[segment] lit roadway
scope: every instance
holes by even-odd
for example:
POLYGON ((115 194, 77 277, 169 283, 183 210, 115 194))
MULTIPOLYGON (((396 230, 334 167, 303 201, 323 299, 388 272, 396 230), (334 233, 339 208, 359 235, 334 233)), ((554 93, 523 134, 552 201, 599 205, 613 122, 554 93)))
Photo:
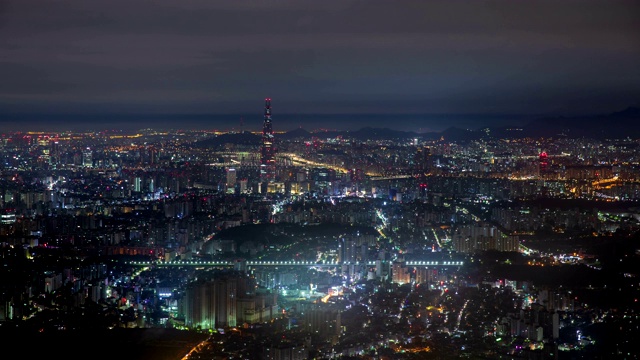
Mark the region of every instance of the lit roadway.
POLYGON ((437 244, 440 249, 443 249, 443 242, 442 244, 436 232, 435 228, 433 228, 431 229, 435 238, 437 244))
POLYGON ((384 230, 388 225, 388 221, 381 210, 382 209, 376 209, 375 211, 378 218, 381 220, 382 224, 383 225, 380 225, 376 226, 376 230, 380 233, 380 235, 386 238, 386 236, 383 232, 383 228, 384 230))
POLYGON ((470 300, 468 299, 467 299, 464 304, 459 313, 457 318, 455 328, 454 326, 454 331, 458 331, 459 327, 465 311, 467 307, 470 300))
POLYGON ((209 342, 208 340, 204 340, 192 348, 181 360, 186 360, 190 358, 190 356, 196 354, 201 351, 207 347, 209 342))
POLYGON ((381 176, 372 176, 370 180, 374 181, 383 180, 389 180, 402 179, 406 179, 415 177, 414 175, 410 174, 406 174, 405 175, 401 175, 381 176))
POLYGON ((313 161, 302 158, 297 155, 293 153, 286 153, 280 155, 289 158, 292 162, 296 163, 313 166, 318 167, 323 167, 330 168, 338 172, 343 173, 347 173, 348 171, 347 169, 337 166, 313 161))

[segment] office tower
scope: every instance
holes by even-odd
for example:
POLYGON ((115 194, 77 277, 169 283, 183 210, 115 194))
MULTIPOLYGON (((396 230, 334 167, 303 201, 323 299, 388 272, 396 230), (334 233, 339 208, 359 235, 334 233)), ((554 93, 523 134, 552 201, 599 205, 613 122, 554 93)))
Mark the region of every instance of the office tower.
POLYGON ((234 168, 229 168, 227 169, 226 178, 226 186, 227 190, 232 190, 235 188, 236 182, 236 169, 234 168))
POLYGON ((265 98, 265 105, 263 129, 262 140, 260 174, 261 182, 273 182, 275 177, 275 157, 274 138, 272 126, 271 111, 271 98, 265 98))
POLYGON ((134 182, 134 191, 139 192, 142 190, 142 178, 138 176, 139 177, 135 177, 134 182))
POLYGON ((543 151, 543 152, 540 153, 539 158, 539 171, 540 175, 543 175, 545 172, 546 174, 548 163, 548 157, 547 153, 543 151))
POLYGON ((151 147, 149 149, 149 164, 155 164, 156 162, 157 151, 155 148, 151 147))
POLYGON ((427 146, 417 147, 416 153, 414 155, 414 172, 416 175, 423 176, 431 172, 431 148, 427 146))
POLYGON ((82 165, 85 167, 93 167, 92 149, 91 151, 91 149, 87 147, 82 153, 82 165))

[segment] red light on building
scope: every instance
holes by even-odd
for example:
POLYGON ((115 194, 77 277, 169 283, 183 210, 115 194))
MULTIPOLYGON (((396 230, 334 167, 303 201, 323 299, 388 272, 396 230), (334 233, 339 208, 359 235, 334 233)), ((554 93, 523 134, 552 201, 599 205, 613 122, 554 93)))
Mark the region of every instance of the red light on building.
POLYGON ((539 168, 540 172, 544 172, 547 170, 548 162, 548 154, 544 151, 540 153, 539 158, 539 168))

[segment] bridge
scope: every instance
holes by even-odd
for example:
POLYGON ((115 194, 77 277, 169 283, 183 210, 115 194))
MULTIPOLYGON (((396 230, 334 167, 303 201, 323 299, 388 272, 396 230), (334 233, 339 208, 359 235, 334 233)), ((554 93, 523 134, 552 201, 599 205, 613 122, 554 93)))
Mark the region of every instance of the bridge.
MULTIPOLYGON (((183 260, 179 261, 160 262, 154 261, 131 261, 127 262, 128 265, 139 266, 158 266, 162 267, 169 266, 185 266, 208 267, 232 267, 238 264, 243 264, 247 266, 291 266, 314 267, 334 267, 348 265, 376 266, 376 261, 358 262, 324 262, 302 261, 264 261, 260 260, 238 261, 212 261, 190 260, 183 260)), ((443 267, 464 266, 464 261, 406 261, 403 263, 407 266, 443 267)))

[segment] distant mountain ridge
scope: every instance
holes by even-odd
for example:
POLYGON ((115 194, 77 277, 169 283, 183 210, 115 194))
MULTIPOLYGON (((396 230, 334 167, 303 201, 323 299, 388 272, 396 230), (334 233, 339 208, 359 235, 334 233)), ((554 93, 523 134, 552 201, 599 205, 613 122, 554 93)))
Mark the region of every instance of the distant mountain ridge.
POLYGON ((388 140, 422 137, 426 134, 420 133, 396 130, 385 128, 364 127, 359 130, 353 131, 347 131, 335 130, 327 131, 307 132, 306 130, 298 129, 279 135, 280 138, 287 139, 293 139, 297 137, 305 136, 309 138, 315 137, 330 138, 341 136, 345 138, 380 140, 388 140), (291 136, 290 133, 294 133, 291 136))
MULTIPOLYGON (((547 138, 556 137, 604 139, 609 138, 640 138, 640 107, 629 107, 624 110, 603 115, 568 117, 559 116, 555 117, 545 117, 536 119, 521 127, 517 128, 504 126, 500 127, 480 127, 475 130, 463 129, 455 127, 448 128, 441 132, 433 132, 421 133, 383 128, 365 127, 355 131, 346 131, 334 130, 309 132, 303 128, 299 128, 277 135, 276 139, 306 141, 315 138, 329 138, 342 137, 346 139, 367 140, 409 140, 413 139, 436 140, 441 138, 450 141, 469 141, 488 137, 499 138, 538 138, 543 137, 547 138)), ((230 133, 198 142, 198 146, 208 147, 228 143, 260 146, 261 136, 247 132, 242 133, 230 133)))
MULTIPOLYGON (((411 139, 418 138, 428 140, 435 140, 440 138, 453 141, 468 141, 485 137, 505 138, 546 137, 592 138, 596 139, 615 138, 640 138, 640 107, 629 107, 623 110, 609 114, 602 115, 571 117, 547 117, 536 119, 521 127, 506 126, 498 127, 479 127, 475 130, 463 129, 454 126, 438 132, 419 133, 393 130, 386 128, 374 128, 366 127, 356 131, 336 131, 308 133, 309 137, 313 136, 334 137, 340 135, 346 138, 352 138, 360 140, 403 139, 411 139)), ((297 129, 297 137, 302 135, 301 129, 297 129)))
POLYGON ((231 144, 249 146, 256 146, 260 145, 261 141, 261 136, 248 132, 243 132, 239 133, 230 133, 222 134, 218 136, 198 141, 194 145, 195 147, 202 148, 209 148, 221 146, 227 144, 231 144))
MULTIPOLYGON (((628 137, 635 138, 640 137, 640 108, 636 107, 629 107, 621 111, 603 115, 571 117, 550 117, 534 120, 523 127, 522 134, 525 137, 549 137, 592 138, 596 139, 615 138, 624 138, 628 137)), ((505 127, 500 129, 495 129, 496 135, 503 137, 507 135, 505 127)))

